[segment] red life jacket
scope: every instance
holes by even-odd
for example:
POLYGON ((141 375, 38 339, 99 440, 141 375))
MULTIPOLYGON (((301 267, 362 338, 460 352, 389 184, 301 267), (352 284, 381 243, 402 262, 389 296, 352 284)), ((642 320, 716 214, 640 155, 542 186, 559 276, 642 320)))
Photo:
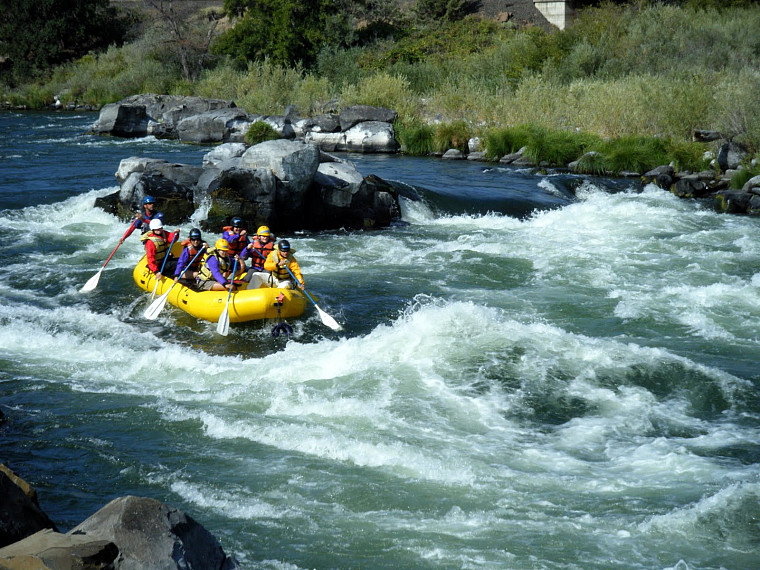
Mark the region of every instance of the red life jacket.
POLYGON ((266 244, 262 244, 259 239, 255 239, 252 244, 251 267, 251 271, 264 271, 264 263, 267 257, 274 249, 274 242, 270 239, 266 244))

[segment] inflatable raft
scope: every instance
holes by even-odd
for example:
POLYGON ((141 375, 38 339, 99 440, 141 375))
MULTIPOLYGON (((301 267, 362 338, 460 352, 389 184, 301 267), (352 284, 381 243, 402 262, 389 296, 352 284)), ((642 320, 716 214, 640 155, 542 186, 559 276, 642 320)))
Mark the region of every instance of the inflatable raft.
MULTIPOLYGON (((229 321, 233 323, 262 319, 271 319, 297 317, 303 314, 307 300, 300 290, 284 289, 266 287, 247 289, 248 283, 243 283, 230 295, 229 308, 229 321)), ((217 323, 227 301, 229 291, 198 291, 179 280, 171 290, 167 298, 168 302, 197 318, 217 323)), ((152 294, 156 280, 155 275, 147 267, 147 259, 144 255, 132 271, 134 280, 138 287, 152 294)), ((156 290, 157 297, 166 292, 173 285, 173 278, 163 276, 160 281, 156 290)), ((179 244, 175 244, 171 250, 176 259, 181 253, 183 247, 179 244)))

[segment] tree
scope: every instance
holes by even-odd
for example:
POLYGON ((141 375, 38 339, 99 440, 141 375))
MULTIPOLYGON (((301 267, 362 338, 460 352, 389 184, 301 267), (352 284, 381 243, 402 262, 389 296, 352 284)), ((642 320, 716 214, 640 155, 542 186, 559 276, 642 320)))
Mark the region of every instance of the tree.
POLYGON ((342 42, 348 32, 348 19, 339 9, 339 4, 334 0, 225 0, 225 9, 231 17, 238 17, 235 25, 221 36, 212 47, 213 52, 230 56, 243 66, 249 61, 268 59, 277 65, 292 66, 300 64, 307 68, 314 63, 318 52, 323 46, 342 42))
POLYGON ((4 15, 0 20, 0 58, 4 57, 2 80, 11 85, 28 80, 48 70, 53 66, 75 59, 91 51, 106 48, 110 45, 123 43, 128 25, 127 19, 110 7, 108 0, 0 0, 0 9, 4 15))
POLYGON ((198 77, 202 68, 210 56, 209 47, 215 37, 217 25, 221 15, 212 10, 205 12, 201 11, 192 3, 179 0, 145 0, 145 4, 159 15, 157 25, 162 29, 164 41, 170 46, 182 71, 184 79, 189 82, 195 81, 198 77))
POLYGON ((459 20, 465 17, 470 9, 470 2, 467 0, 417 0, 414 9, 415 15, 422 21, 427 23, 446 22, 451 22, 459 20))

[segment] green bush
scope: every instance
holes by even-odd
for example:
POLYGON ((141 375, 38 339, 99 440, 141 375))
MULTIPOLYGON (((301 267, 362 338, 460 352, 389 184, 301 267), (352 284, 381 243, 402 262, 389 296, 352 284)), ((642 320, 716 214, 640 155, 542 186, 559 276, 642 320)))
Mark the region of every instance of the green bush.
POLYGON ((457 149, 464 153, 468 147, 468 142, 471 137, 471 130, 468 124, 461 120, 450 123, 442 123, 437 125, 434 131, 433 142, 435 152, 445 152, 450 149, 457 149))
POLYGON ((434 131, 431 126, 418 121, 414 121, 407 123, 397 120, 394 126, 396 138, 402 146, 402 151, 409 155, 418 156, 427 156, 434 152, 434 131))
POLYGON ((267 123, 260 121, 256 121, 250 125, 250 126, 244 137, 244 141, 251 146, 270 140, 276 140, 281 138, 275 129, 267 123))

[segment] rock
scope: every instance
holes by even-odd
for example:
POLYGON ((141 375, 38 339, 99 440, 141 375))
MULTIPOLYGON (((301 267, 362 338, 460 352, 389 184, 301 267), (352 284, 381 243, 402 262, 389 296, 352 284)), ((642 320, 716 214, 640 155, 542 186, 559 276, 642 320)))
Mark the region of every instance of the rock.
POLYGON ((44 529, 57 530, 55 525, 44 512, 40 509, 35 489, 4 465, 0 464, 0 547, 6 546, 44 529))
POLYGON ((326 205, 342 208, 350 206, 354 195, 359 191, 364 180, 362 176, 356 169, 354 164, 347 161, 341 162, 320 163, 314 182, 322 188, 322 196, 326 205))
POLYGON ((517 152, 505 155, 500 158, 499 162, 503 164, 510 164, 522 158, 523 154, 526 150, 526 147, 523 147, 517 151, 517 152))
POLYGON ((706 130, 696 129, 693 133, 693 142, 709 142, 721 139, 723 136, 717 131, 706 130))
POLYGON ((250 125, 247 114, 244 110, 237 108, 222 108, 187 117, 180 120, 176 127, 178 137, 181 142, 202 143, 216 143, 229 141, 233 132, 239 133, 242 129, 241 124, 250 125))
POLYGON ((642 180, 646 183, 654 182, 659 187, 669 191, 675 180, 675 171, 672 165, 662 165, 645 173, 642 180))
POLYGON ((710 190, 706 183, 700 179, 698 175, 687 175, 679 178, 671 188, 671 191, 675 196, 692 198, 697 197, 702 197, 707 194, 710 190))
POLYGON ((442 155, 442 159, 449 160, 462 160, 466 157, 463 152, 457 149, 449 149, 442 155))
POLYGON ((314 145, 294 141, 277 140, 273 141, 266 141, 250 148, 242 155, 240 164, 241 168, 252 170, 260 168, 270 169, 283 183, 286 189, 297 197, 305 191, 311 183, 319 165, 319 149, 314 145))
POLYGON ((760 175, 751 178, 742 186, 742 191, 751 193, 760 194, 760 175))
POLYGON ((487 159, 487 153, 484 151, 471 151, 467 156, 467 160, 476 161, 486 161, 487 159))
POLYGON ((99 117, 92 127, 92 132, 99 134, 110 134, 114 136, 137 137, 152 134, 158 137, 176 137, 176 128, 181 119, 218 109, 235 107, 235 102, 215 99, 204 99, 199 97, 146 94, 140 94, 128 97, 116 103, 105 105, 100 111, 99 117))
POLYGON ((744 145, 731 141, 730 141, 720 146, 717 158, 719 167, 723 171, 731 169, 736 169, 748 155, 748 150, 744 145))
POLYGON ((239 567, 233 558, 227 557, 218 541, 206 529, 185 513, 153 499, 128 496, 115 499, 70 531, 66 536, 85 536, 90 539, 115 543, 120 553, 113 568, 126 570, 150 568, 193 570, 229 570, 239 567))
POLYGON ((261 225, 279 226, 276 205, 277 190, 280 184, 271 170, 262 168, 253 170, 237 168, 222 171, 218 170, 209 171, 208 182, 203 197, 199 188, 195 198, 200 204, 205 199, 210 199, 212 204, 206 219, 202 224, 203 229, 220 233, 227 220, 236 215, 243 219, 247 227, 257 227, 261 225))
POLYGON ((258 120, 267 124, 273 128, 282 138, 289 139, 295 139, 296 133, 290 118, 286 116, 278 116, 266 116, 259 119, 258 120))
POLYGON ((39 531, 35 534, 4 548, 0 548, 0 568, 11 570, 37 570, 102 569, 111 569, 118 568, 115 563, 120 551, 114 543, 106 540, 94 540, 90 537, 66 535, 48 529, 39 531))
POLYGON ((469 153, 479 152, 482 151, 482 146, 480 137, 474 137, 469 139, 467 144, 468 152, 469 153))
POLYGON ((359 123, 374 122, 391 123, 396 120, 398 114, 394 111, 383 107, 378 107, 363 105, 355 105, 342 110, 339 117, 341 131, 347 131, 359 123))
POLYGON ((345 150, 346 146, 345 141, 346 138, 344 133, 340 132, 328 132, 330 133, 315 132, 309 131, 304 136, 304 142, 317 145, 322 150, 328 152, 332 152, 341 150, 345 150))
POLYGON ((247 146, 243 143, 226 143, 218 146, 204 155, 202 164, 204 168, 211 166, 217 166, 228 162, 232 159, 241 157, 247 149, 247 146))
POLYGON ((754 194, 749 193, 738 190, 727 190, 716 194, 714 201, 715 210, 722 213, 735 213, 746 214, 750 209, 750 202, 754 194))
POLYGON ((353 152, 374 153, 395 152, 399 146, 395 138, 393 127, 390 123, 377 121, 364 121, 356 124, 344 132, 345 138, 345 147, 335 149, 353 152))

